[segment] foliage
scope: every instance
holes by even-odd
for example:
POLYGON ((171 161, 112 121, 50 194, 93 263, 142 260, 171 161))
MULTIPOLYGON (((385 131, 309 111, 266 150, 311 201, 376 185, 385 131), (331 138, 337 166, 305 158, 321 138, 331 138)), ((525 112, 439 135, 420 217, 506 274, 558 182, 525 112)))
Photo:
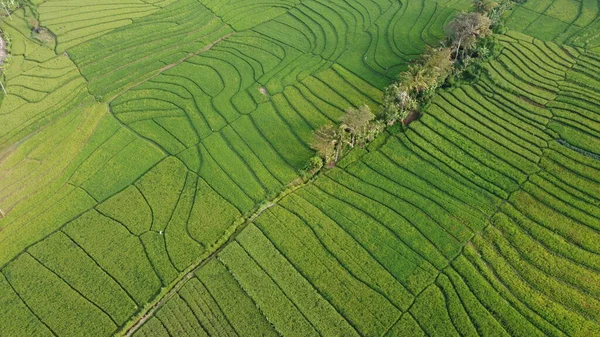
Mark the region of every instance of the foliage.
POLYGON ((453 69, 453 62, 451 58, 452 49, 445 47, 434 48, 428 47, 418 59, 413 64, 409 65, 409 69, 398 76, 399 80, 386 88, 384 95, 380 118, 389 125, 392 125, 399 120, 403 122, 411 113, 419 110, 420 106, 424 104, 433 94, 438 87, 442 84, 451 73, 453 69))
POLYGON ((447 35, 453 49, 453 56, 454 60, 463 60, 468 57, 468 53, 472 51, 476 45, 479 39, 488 37, 492 32, 490 28, 492 23, 490 19, 485 13, 475 12, 469 13, 458 13, 454 20, 451 21, 445 28, 446 35, 447 35))
POLYGON ((331 124, 326 124, 314 132, 314 138, 311 144, 311 146, 324 161, 328 165, 337 161, 339 157, 342 148, 341 135, 339 128, 331 124))
MULTIPOLYGON (((124 5, 113 0, 49 1, 28 1, 40 9, 39 24, 58 35, 58 48, 31 41, 31 28, 19 9, 3 27, 14 39, 13 66, 5 72, 9 91, 0 113, 0 207, 8 213, 1 220, 0 335, 108 335, 125 328, 160 298, 156 313, 135 336, 191 334, 260 336, 289 334, 356 335, 598 335, 599 310, 598 206, 600 164, 592 158, 597 151, 597 54, 516 34, 479 39, 463 58, 455 61, 450 40, 439 48, 443 25, 468 6, 470 0, 389 2, 361 1, 361 7, 345 2, 273 0, 281 6, 253 1, 183 0, 130 0, 124 5), (343 162, 274 204, 264 201, 297 177, 297 170, 314 154, 309 148, 315 128, 340 121, 333 127, 340 157, 355 147, 343 162), (391 120, 408 123, 417 111, 428 114, 405 132, 388 132, 363 150, 391 120), (364 112, 382 102, 381 91, 397 69, 406 69, 388 95, 389 120, 380 111, 364 112), (263 204, 254 224, 239 227, 246 211, 263 204), (198 273, 163 297, 174 283, 195 267, 198 273), (214 248, 217 256, 197 264, 214 248), (93 103, 93 95, 112 102, 93 103), (464 78, 479 78, 465 86, 464 78)), ((571 39, 597 16, 588 3, 555 0, 543 18, 570 16, 556 9, 581 7, 581 13, 560 38, 571 39)), ((477 12, 487 12, 494 32, 497 8, 486 2, 477 12)), ((335 164, 314 156, 307 171, 335 164)), ((534 13, 541 5, 532 2, 522 10, 534 13)), ((547 29, 535 22, 530 29, 547 29)))
POLYGON ((418 106, 418 101, 409 92, 405 85, 399 82, 396 82, 385 88, 382 109, 380 116, 388 125, 393 125, 398 120, 402 120, 407 117, 410 112, 416 110, 418 106))
MULTIPOLYGON (((473 0, 472 3, 473 7, 477 13, 489 13, 500 5, 500 3, 490 0, 473 0)), ((505 1, 501 1, 501 3, 503 2, 505 1)))
MULTIPOLYGON (((368 105, 348 108, 341 119, 341 123, 337 126, 330 124, 324 125, 314 132, 311 148, 317 152, 318 157, 322 158, 327 166, 332 167, 338 162, 341 156, 347 149, 351 149, 357 146, 362 148, 384 130, 384 125, 382 121, 376 120, 368 105)), ((320 169, 320 165, 312 162, 310 166, 310 170, 320 169)))
POLYGON ((424 51, 415 64, 410 65, 408 71, 400 74, 400 82, 404 83, 410 92, 416 97, 421 100, 430 97, 439 86, 452 71, 453 63, 451 59, 452 52, 450 48, 435 48, 428 47, 424 51))
POLYGON ((342 118, 340 127, 348 136, 345 142, 352 148, 356 145, 363 147, 367 143, 371 128, 371 123, 374 119, 375 115, 371 113, 370 109, 367 105, 363 105, 357 108, 352 107, 348 109, 342 118))
POLYGON ((424 107, 437 89, 446 82, 454 83, 466 73, 466 78, 478 78, 481 71, 480 62, 489 58, 497 53, 497 42, 491 36, 493 26, 499 22, 509 0, 498 3, 487 0, 473 0, 473 6, 476 11, 468 13, 461 12, 444 28, 447 39, 445 43, 448 47, 426 47, 418 58, 409 65, 407 70, 399 74, 397 80, 385 88, 377 123, 373 122, 374 116, 363 110, 368 108, 349 108, 341 121, 342 133, 332 125, 326 125, 315 132, 314 139, 311 146, 329 167, 339 160, 339 156, 343 151, 343 144, 353 147, 357 144, 364 145, 367 140, 371 140, 387 126, 393 126, 398 120, 404 124, 412 122, 406 118, 424 107))
MULTIPOLYGON (((396 92, 412 92, 419 108, 428 101, 427 117, 407 132, 390 135, 380 147, 361 152, 354 161, 337 166, 259 215, 255 223, 245 228, 218 257, 276 330, 288 333, 289 320, 301 321, 299 329, 309 330, 304 319, 320 332, 321 318, 346 323, 329 316, 316 292, 362 335, 385 335, 520 335, 535 336, 568 334, 582 336, 597 335, 600 330, 596 317, 599 304, 597 228, 599 180, 596 173, 600 165, 585 151, 576 151, 553 140, 556 132, 570 139, 588 132, 574 132, 569 120, 594 125, 594 106, 582 101, 596 102, 595 93, 586 88, 596 75, 582 72, 578 67, 594 67, 598 59, 565 52, 555 45, 517 36, 479 39, 460 63, 455 63, 451 53, 445 60, 454 65, 449 73, 440 72, 439 82, 424 80, 437 77, 426 71, 426 60, 417 59, 402 81, 416 81, 408 85, 398 80, 396 92), (477 76, 480 80, 451 89, 446 86, 459 71, 464 76, 477 76), (446 87, 430 95, 425 84, 446 87), (534 101, 544 98, 552 111, 534 101), (307 310, 307 299, 315 306, 307 310)), ((341 118, 344 128, 328 125, 327 149, 340 142, 349 150, 352 140, 350 135, 366 123, 382 125, 383 121, 359 114, 361 108, 354 108, 341 118)), ((317 167, 324 162, 319 158, 313 160, 317 167)), ((219 307, 231 309, 230 301, 219 307)))
POLYGON ((323 168, 324 163, 324 159, 318 155, 314 155, 316 156, 311 157, 308 164, 307 165, 300 173, 302 177, 302 178, 307 179, 313 176, 323 168))

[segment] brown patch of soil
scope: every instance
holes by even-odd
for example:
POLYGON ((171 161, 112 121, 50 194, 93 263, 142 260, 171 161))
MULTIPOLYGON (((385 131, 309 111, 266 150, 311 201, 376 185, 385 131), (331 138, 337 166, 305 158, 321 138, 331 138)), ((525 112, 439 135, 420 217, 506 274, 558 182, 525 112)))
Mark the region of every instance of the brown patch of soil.
POLYGON ((417 111, 413 111, 402 121, 405 126, 407 126, 414 121, 415 121, 420 118, 420 113, 417 111))
POLYGON ((38 27, 37 29, 33 29, 32 32, 32 37, 37 40, 45 44, 54 44, 55 40, 55 38, 50 31, 44 27, 38 27))

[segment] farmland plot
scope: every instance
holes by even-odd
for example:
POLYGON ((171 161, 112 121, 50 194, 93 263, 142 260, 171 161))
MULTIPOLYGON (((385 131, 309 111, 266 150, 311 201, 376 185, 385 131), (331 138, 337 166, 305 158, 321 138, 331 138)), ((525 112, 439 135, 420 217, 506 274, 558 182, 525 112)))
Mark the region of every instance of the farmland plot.
MULTIPOLYGON (((367 336, 444 335, 588 336, 600 333, 600 303, 598 246, 600 173, 597 126, 599 98, 593 89, 598 71, 597 54, 558 46, 517 33, 501 36, 502 54, 489 63, 479 82, 438 93, 424 116, 404 133, 388 134, 357 157, 349 154, 339 165, 262 213, 209 263, 222 266, 244 291, 240 298, 250 298, 276 331, 283 335, 363 335, 367 336), (340 316, 316 312, 331 309, 340 316), (321 324, 325 316, 330 323, 325 330, 321 324), (312 299, 313 307, 306 308, 306 300, 312 299), (352 331, 331 330, 350 326, 352 331)), ((199 318, 200 325, 210 320, 199 318)))
POLYGON ((252 223, 242 226, 243 218, 298 178, 298 172, 313 154, 309 147, 313 129, 338 120, 349 106, 380 104, 381 90, 428 45, 436 45, 443 36, 443 27, 456 10, 469 9, 469 1, 291 1, 99 1, 82 6, 79 2, 50 0, 13 13, 2 27, 13 38, 11 63, 5 74, 8 92, 0 108, 0 208, 7 214, 0 219, 0 305, 0 335, 109 335, 124 331, 181 278, 188 280, 133 332, 136 336, 273 336, 478 335, 594 335, 599 333, 598 233, 600 184, 598 94, 600 57, 595 52, 593 4, 583 1, 586 11, 562 11, 555 8, 577 5, 555 1, 548 10, 534 9, 541 16, 571 22, 568 36, 520 29, 531 36, 512 31, 501 37, 502 54, 485 68, 481 81, 437 94, 423 118, 404 133, 385 133, 367 150, 356 150, 335 168, 264 210, 252 223), (30 36, 32 15, 52 33, 38 40, 30 36))
MULTIPOLYGON (((13 38, 11 66, 6 73, 8 92, 2 103, 1 207, 6 216, 0 219, 2 250, 0 258, 4 280, 2 290, 15 309, 5 313, 17 321, 31 322, 28 328, 60 335, 76 335, 93 330, 96 336, 115 332, 176 279, 179 274, 214 250, 216 242, 226 237, 240 217, 298 177, 298 171, 312 154, 308 146, 312 130, 327 122, 337 121, 349 105, 369 104, 374 107, 379 103, 381 88, 428 44, 437 43, 442 25, 457 8, 466 8, 467 2, 413 3, 409 9, 395 2, 282 2, 278 5, 245 2, 226 4, 182 0, 148 3, 100 1, 85 7, 68 1, 50 1, 15 12, 3 27, 13 38), (407 30, 398 22, 417 13, 423 16, 423 32, 407 30), (30 39, 31 15, 51 34, 30 39), (75 310, 63 310, 57 317, 47 310, 62 297, 66 308, 79 308, 84 317, 75 310), (269 13, 257 21, 249 14, 263 6, 269 13), (44 289, 61 289, 61 297, 44 296, 44 289), (78 317, 83 317, 90 326, 78 324, 78 317)), ((206 319, 221 320, 222 331, 257 331, 263 335, 270 325, 256 323, 261 314, 248 311, 234 320, 228 307, 221 316, 206 319)), ((332 307, 323 303, 321 311, 341 324, 329 330, 327 319, 318 324, 318 331, 354 331, 332 307)), ((161 314, 149 321, 156 333, 197 325, 175 322, 161 314)), ((405 303, 405 290, 393 292, 394 306, 405 303)), ((219 292, 218 285, 205 281, 206 291, 219 292)), ((222 296, 239 296, 223 292, 218 301, 239 301, 222 296)), ((299 279, 298 285, 308 289, 308 283, 299 279)), ((180 294, 184 300, 196 293, 180 294)))
POLYGON ((528 1, 515 9, 509 14, 507 22, 509 27, 540 39, 588 49, 600 53, 600 4, 596 1, 556 0, 558 1, 528 1))

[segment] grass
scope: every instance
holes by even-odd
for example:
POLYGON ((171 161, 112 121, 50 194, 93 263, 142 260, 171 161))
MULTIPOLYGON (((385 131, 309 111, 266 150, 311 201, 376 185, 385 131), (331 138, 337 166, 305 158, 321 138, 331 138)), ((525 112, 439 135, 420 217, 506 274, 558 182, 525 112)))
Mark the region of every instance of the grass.
POLYGON ((3 73, 8 93, 0 105, 0 207, 7 215, 0 220, 0 335, 106 335, 165 336, 188 335, 300 336, 507 335, 597 335, 600 330, 598 232, 600 181, 598 174, 599 103, 598 6, 594 1, 550 0, 524 3, 507 14, 509 32, 498 36, 501 54, 486 64, 478 81, 438 91, 422 117, 403 131, 386 132, 371 147, 353 150, 339 166, 302 183, 298 174, 313 154, 310 145, 313 130, 329 122, 337 123, 348 106, 367 104, 375 111, 381 102, 381 89, 428 45, 437 45, 455 11, 469 8, 469 1, 240 1, 184 0, 76 3, 55 0, 31 3, 2 22, 2 30, 11 36, 11 58, 3 73), (34 16, 53 34, 45 42, 31 37, 30 20, 34 16), (238 225, 258 208, 262 211, 246 225, 238 225))

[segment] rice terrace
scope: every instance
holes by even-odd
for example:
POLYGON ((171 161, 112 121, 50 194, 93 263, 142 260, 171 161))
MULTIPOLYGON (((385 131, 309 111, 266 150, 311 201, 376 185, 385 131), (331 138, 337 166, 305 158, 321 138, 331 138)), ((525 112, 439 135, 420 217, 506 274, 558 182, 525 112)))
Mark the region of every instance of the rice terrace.
POLYGON ((217 336, 600 336, 600 0, 0 0, 0 336, 125 336, 142 337, 217 336))

